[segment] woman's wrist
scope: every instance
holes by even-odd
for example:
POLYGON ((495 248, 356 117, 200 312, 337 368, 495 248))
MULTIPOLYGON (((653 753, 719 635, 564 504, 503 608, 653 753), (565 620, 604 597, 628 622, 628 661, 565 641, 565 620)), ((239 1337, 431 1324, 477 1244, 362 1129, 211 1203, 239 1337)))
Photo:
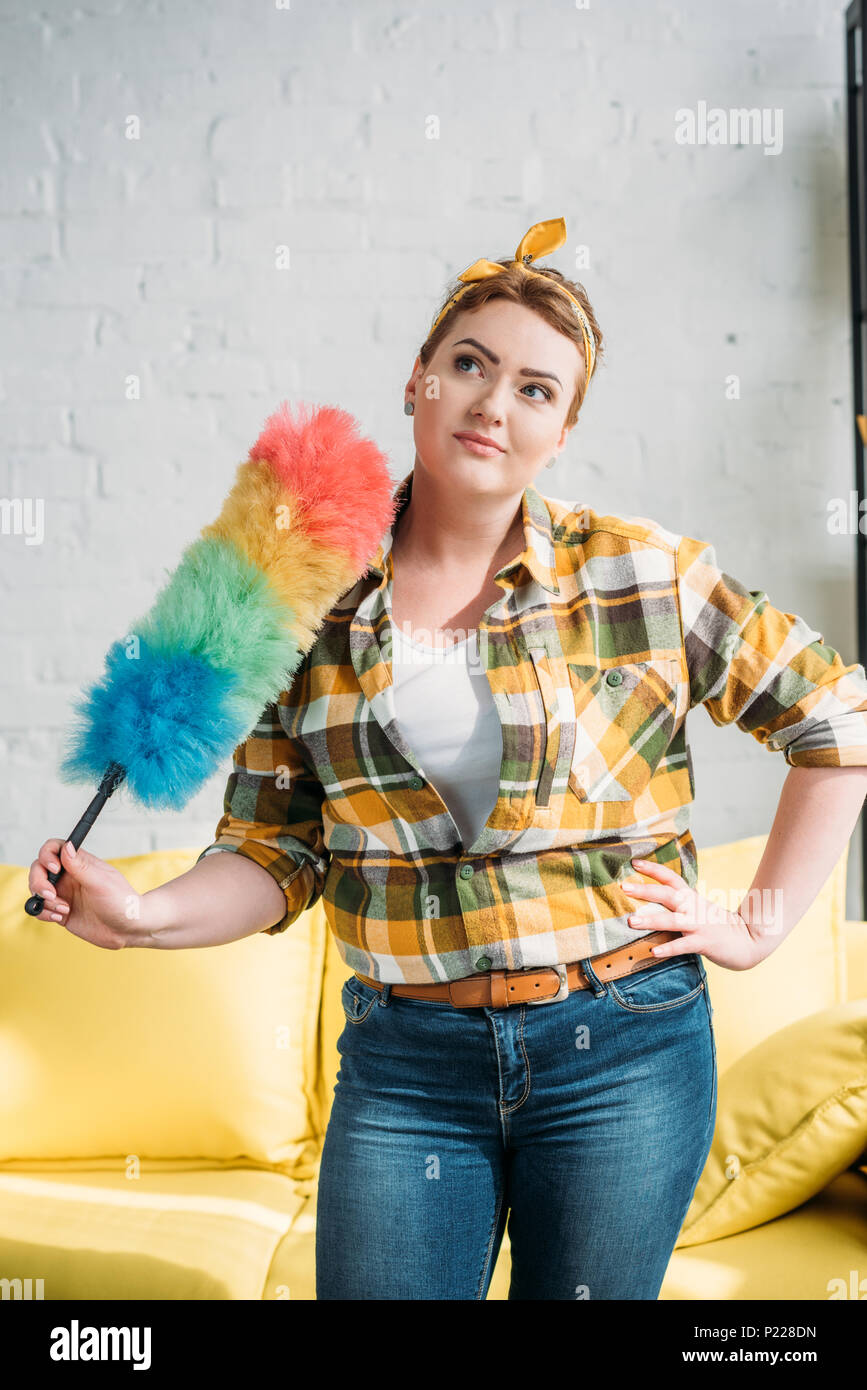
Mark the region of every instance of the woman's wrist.
POLYGON ((757 965, 773 953, 782 942, 786 934, 778 910, 770 914, 764 901, 757 905, 755 895, 749 893, 737 910, 737 914, 744 923, 752 941, 753 965, 757 965))

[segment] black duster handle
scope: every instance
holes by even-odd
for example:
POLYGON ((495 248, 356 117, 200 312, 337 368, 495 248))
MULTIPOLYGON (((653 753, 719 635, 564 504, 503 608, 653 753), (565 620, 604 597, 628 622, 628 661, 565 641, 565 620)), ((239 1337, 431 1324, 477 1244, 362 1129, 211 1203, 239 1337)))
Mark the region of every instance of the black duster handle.
MULTIPOLYGON (((81 845, 105 803, 126 776, 126 770, 118 763, 112 762, 103 776, 96 794, 67 838, 76 849, 81 845)), ((24 910, 28 915, 37 916, 41 913, 45 905, 45 899, 36 893, 27 900, 24 910)), ((56 884, 64 870, 48 871, 47 876, 52 885, 56 884)))

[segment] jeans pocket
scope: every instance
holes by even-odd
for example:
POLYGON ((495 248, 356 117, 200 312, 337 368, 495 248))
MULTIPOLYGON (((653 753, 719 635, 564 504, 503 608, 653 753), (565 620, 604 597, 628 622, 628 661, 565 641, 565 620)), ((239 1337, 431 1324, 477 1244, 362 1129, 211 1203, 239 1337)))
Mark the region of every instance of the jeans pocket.
POLYGON ((380 997, 380 992, 360 981, 353 975, 343 983, 341 994, 341 1000, 344 1013, 347 1023, 359 1025, 366 1021, 380 997))
POLYGON ((705 989, 705 973, 696 954, 692 953, 662 960, 632 974, 606 982, 609 996, 620 1008, 633 1012, 658 1012, 677 1008, 698 997, 705 989))

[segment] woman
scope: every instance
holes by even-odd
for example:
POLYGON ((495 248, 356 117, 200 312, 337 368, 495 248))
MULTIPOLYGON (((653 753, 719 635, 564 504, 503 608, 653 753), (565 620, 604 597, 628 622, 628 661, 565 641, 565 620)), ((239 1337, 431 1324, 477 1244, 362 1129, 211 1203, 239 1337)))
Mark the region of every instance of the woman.
POLYGON ((703 956, 728 969, 750 969, 779 945, 827 878, 858 818, 867 776, 867 681, 805 625, 718 569, 711 546, 637 516, 608 516, 540 495, 533 480, 565 447, 601 353, 602 337, 583 287, 531 264, 566 239, 562 218, 532 226, 511 260, 474 262, 435 319, 404 390, 415 437, 415 467, 398 487, 396 517, 365 577, 336 605, 293 681, 237 752, 216 837, 189 873, 129 904, 130 886, 110 865, 49 840, 31 869, 30 890, 46 894, 46 870, 58 853, 71 888, 45 912, 99 945, 198 946, 286 928, 321 895, 350 979, 344 984, 341 1064, 322 1157, 315 1233, 318 1299, 484 1299, 508 1222, 514 1299, 655 1299, 711 1144, 716 1110, 716 1056, 703 956), (785 918, 764 921, 749 892, 732 913, 713 907, 695 891, 696 855, 687 812, 695 791, 684 717, 697 704, 784 753, 793 768, 754 889, 785 880, 785 918), (816 853, 805 857, 793 829, 796 804, 816 853))

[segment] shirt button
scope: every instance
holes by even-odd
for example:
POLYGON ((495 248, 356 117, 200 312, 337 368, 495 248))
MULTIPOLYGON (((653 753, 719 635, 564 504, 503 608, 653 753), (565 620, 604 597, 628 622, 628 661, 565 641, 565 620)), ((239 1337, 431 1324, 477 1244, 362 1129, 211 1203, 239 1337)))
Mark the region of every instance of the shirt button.
POLYGON ((606 679, 609 685, 616 686, 622 683, 623 677, 621 672, 616 670, 612 670, 608 672, 606 679))
POLYGON ((467 879, 472 877, 474 873, 474 869, 472 865, 467 864, 460 866, 459 873, 460 877, 467 879))
POLYGON ((489 970, 492 964, 491 958, 482 955, 475 963, 477 970, 489 970))
POLYGON ((424 784, 424 779, 416 775, 412 777, 409 783, 410 790, 419 790, 423 788, 424 784))

